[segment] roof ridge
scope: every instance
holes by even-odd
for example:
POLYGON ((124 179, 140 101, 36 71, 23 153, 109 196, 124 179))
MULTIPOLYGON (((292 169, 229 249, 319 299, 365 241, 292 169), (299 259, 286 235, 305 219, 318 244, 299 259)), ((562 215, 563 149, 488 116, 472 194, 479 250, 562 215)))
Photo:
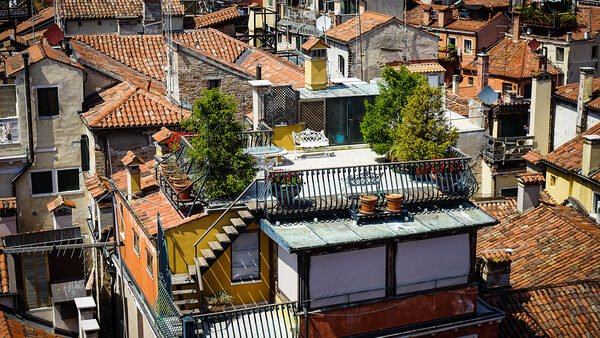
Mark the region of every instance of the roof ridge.
POLYGON ((558 283, 554 283, 514 289, 503 289, 490 291, 486 291, 486 296, 496 296, 506 294, 510 294, 526 292, 536 291, 544 289, 564 287, 565 286, 569 286, 581 284, 599 284, 600 287, 600 279, 593 279, 583 279, 577 280, 558 283))
POLYGON ((584 234, 591 239, 599 243, 600 243, 600 238, 593 236, 590 232, 583 229, 572 221, 572 218, 563 216, 556 212, 555 208, 558 209, 562 209, 562 210, 576 212, 580 216, 586 219, 587 221, 592 222, 590 219, 575 209, 568 206, 557 205, 552 207, 550 206, 543 206, 549 209, 549 211, 558 217, 564 220, 575 229, 580 232, 584 234), (569 208, 565 210, 564 208, 569 208))

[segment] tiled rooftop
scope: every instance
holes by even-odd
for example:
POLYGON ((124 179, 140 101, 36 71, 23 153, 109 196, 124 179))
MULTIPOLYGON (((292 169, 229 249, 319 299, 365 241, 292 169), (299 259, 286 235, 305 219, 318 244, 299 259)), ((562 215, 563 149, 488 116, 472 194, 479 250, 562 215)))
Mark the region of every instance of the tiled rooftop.
POLYGON ((482 229, 478 232, 478 251, 512 248, 511 283, 512 288, 526 288, 600 278, 600 230, 594 222, 574 209, 566 206, 553 206, 541 205, 536 208, 528 211, 517 217, 495 226, 482 229))
POLYGON ((492 8, 497 8, 508 7, 511 1, 507 0, 462 0, 462 1, 465 5, 474 6, 480 5, 485 7, 492 8))
MULTIPOLYGON (((30 47, 25 51, 29 53, 29 64, 31 65, 47 58, 77 68, 84 69, 81 65, 70 58, 63 52, 55 49, 43 43, 39 43, 30 47)), ((18 54, 8 58, 6 61, 6 74, 10 76, 23 69, 24 65, 22 55, 18 54)))
POLYGON ((16 197, 9 197, 7 198, 0 198, 0 211, 15 210, 16 210, 17 206, 16 197))
POLYGON ((517 175, 517 176, 523 183, 528 184, 539 184, 545 182, 545 179, 543 174, 542 173, 534 172, 528 172, 517 175))
MULTIPOLYGON (((127 17, 140 17, 144 15, 144 0, 122 0, 118 1, 110 0, 88 0, 84 2, 80 0, 56 0, 56 5, 59 17, 62 19, 97 19, 127 17)), ((162 9, 163 13, 170 13, 176 16, 180 16, 184 14, 184 9, 179 0, 162 0, 162 9), (172 1, 172 8, 170 5, 172 1)))
POLYGON ((391 21, 395 20, 394 16, 384 14, 370 11, 366 11, 359 16, 361 18, 355 17, 337 26, 332 28, 326 32, 328 38, 329 38, 343 42, 349 42, 355 39, 359 36, 357 26, 360 21, 360 33, 363 35, 368 33, 373 30, 378 28, 391 21))
POLYGON ((468 103, 469 105, 470 98, 461 95, 453 94, 451 90, 448 90, 446 94, 446 105, 447 109, 451 110, 465 117, 469 117, 469 108, 468 103))
POLYGON ((489 214, 503 223, 508 221, 520 214, 517 209, 516 198, 501 198, 497 198, 485 200, 480 200, 476 202, 479 208, 480 208, 489 214))
POLYGON ((487 26, 491 22, 505 13, 496 13, 493 17, 488 20, 483 21, 477 20, 456 20, 445 26, 446 29, 450 29, 463 31, 476 32, 487 26))
MULTIPOLYGON (((576 103, 578 99, 579 82, 573 83, 557 87, 554 93, 555 96, 559 97, 572 102, 576 103)), ((592 100, 587 103, 588 106, 600 111, 600 78, 594 78, 592 84, 592 100)))
POLYGON ((417 73, 445 73, 446 69, 439 64, 440 63, 435 62, 431 62, 429 63, 414 63, 406 65, 406 67, 410 72, 417 73))
POLYGON ((116 128, 157 126, 178 124, 182 119, 190 115, 190 111, 176 106, 163 96, 149 92, 144 89, 140 89, 127 82, 123 82, 98 94, 99 98, 91 108, 82 114, 83 117, 88 125, 93 128, 116 128))
POLYGON ((236 5, 223 9, 210 13, 196 16, 187 22, 185 26, 186 29, 196 29, 200 28, 213 27, 218 25, 240 17, 241 16, 237 5, 236 5))
POLYGON ((530 150, 529 152, 524 155, 523 154, 523 159, 524 159, 528 162, 534 165, 537 165, 541 159, 543 159, 544 156, 538 152, 533 150, 530 150))
POLYGON ((59 196, 47 204, 47 208, 49 212, 52 212, 60 207, 76 208, 76 206, 75 202, 69 199, 65 198, 61 195, 59 195, 59 196))
POLYGON ((167 128, 163 126, 160 130, 152 135, 152 138, 155 142, 160 143, 164 142, 165 141, 170 138, 173 134, 173 132, 167 128))
MULTIPOLYGON (((536 288, 516 290, 509 290, 498 293, 485 294, 483 298, 492 305, 504 311, 507 317, 499 323, 500 337, 596 337, 600 336, 600 290, 600 281, 582 281, 573 283, 547 286, 536 288)), ((566 266, 571 263, 565 262, 566 266)))
MULTIPOLYGON (((584 35, 586 31, 590 32, 590 37, 594 39, 600 30, 600 7, 596 6, 589 6, 578 4, 577 9, 577 27, 568 30, 572 33, 571 37, 573 41, 584 40, 584 35), (591 15, 591 21, 590 18, 590 13, 591 15)), ((559 30, 550 36, 544 35, 540 36, 533 34, 530 36, 542 40, 549 39, 567 41, 567 30, 559 30)))
MULTIPOLYGON (((23 35, 24 32, 32 29, 32 27, 36 27, 41 24, 48 23, 52 22, 54 15, 54 7, 49 7, 42 10, 33 16, 29 19, 22 22, 17 25, 15 30, 11 29, 6 29, 0 33, 0 41, 4 41, 14 34, 16 29, 16 35, 19 36, 23 35)), ((37 28, 37 34, 40 35, 41 34, 37 28)))
MULTIPOLYGON (((538 58, 524 40, 513 41, 512 37, 505 37, 486 51, 489 55, 489 74, 493 76, 501 76, 518 79, 532 77, 536 72, 535 64, 539 62, 538 58)), ((554 75, 561 73, 551 62, 548 62, 547 73, 554 75)), ((463 68, 475 71, 477 70, 477 59, 471 63, 468 64, 463 68)))
POLYGON ((427 9, 440 10, 444 10, 448 8, 448 6, 439 5, 431 4, 424 4, 416 1, 417 6, 411 9, 406 11, 406 19, 405 19, 407 23, 414 26, 418 26, 422 24, 423 12, 427 9))
POLYGON ((110 183, 107 179, 100 176, 96 174, 97 175, 93 175, 85 177, 84 182, 85 187, 93 198, 97 198, 102 196, 109 192, 111 188, 110 187, 110 183))
POLYGON ((22 338, 37 337, 41 338, 46 337, 54 337, 58 338, 58 335, 54 335, 31 325, 27 325, 21 321, 16 319, 9 318, 8 315, 0 311, 0 336, 4 338, 22 338))

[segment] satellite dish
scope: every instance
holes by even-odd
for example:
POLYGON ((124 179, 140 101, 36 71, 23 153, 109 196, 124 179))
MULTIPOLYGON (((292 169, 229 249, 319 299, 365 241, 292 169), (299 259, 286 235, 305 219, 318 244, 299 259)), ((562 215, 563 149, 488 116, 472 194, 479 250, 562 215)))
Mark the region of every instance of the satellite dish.
POLYGON ((494 102, 498 99, 498 94, 488 85, 478 94, 478 98, 483 102, 488 105, 493 103, 494 102))
POLYGON ((327 16, 323 16, 325 15, 321 16, 316 20, 316 27, 319 31, 324 32, 330 29, 332 24, 332 19, 327 16))

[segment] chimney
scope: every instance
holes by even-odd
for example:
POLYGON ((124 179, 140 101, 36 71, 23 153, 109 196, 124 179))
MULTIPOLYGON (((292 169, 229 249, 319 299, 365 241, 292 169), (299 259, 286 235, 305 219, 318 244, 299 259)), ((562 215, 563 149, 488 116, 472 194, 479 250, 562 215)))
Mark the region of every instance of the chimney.
POLYGON ((583 135, 583 142, 582 165, 581 174, 584 176, 588 176, 592 170, 597 169, 600 165, 600 135, 583 135))
POLYGON ((511 257, 512 249, 498 249, 496 250, 490 250, 481 252, 480 256, 478 259, 479 263, 478 263, 481 282, 482 286, 488 289, 510 287, 511 257))
POLYGON ((586 104, 591 100, 592 96, 594 67, 580 67, 580 72, 579 87, 577 105, 577 133, 581 133, 587 130, 587 113, 586 104))
POLYGON ((534 145, 538 152, 546 156, 550 150, 550 132, 551 128, 550 121, 552 83, 550 74, 544 73, 540 73, 532 78, 532 93, 530 107, 530 112, 529 135, 534 135, 534 145))
POLYGON ((319 90, 327 88, 327 50, 330 46, 328 45, 322 40, 316 37, 312 36, 301 46, 307 56, 305 58, 305 87, 310 90, 319 90))
POLYGON ((453 75, 452 78, 452 93, 458 95, 459 93, 459 88, 460 76, 458 75, 453 75))
MULTIPOLYGON (((252 104, 253 102, 253 129, 257 130, 260 122, 264 117, 264 97, 266 93, 268 93, 272 85, 271 81, 265 80, 251 80, 249 82, 252 87, 253 99, 252 104)), ((258 74, 258 68, 257 71, 258 74)))
POLYGON ((477 54, 477 65, 478 87, 478 91, 480 91, 487 86, 487 82, 489 66, 489 54, 485 53, 486 52, 482 52, 477 54))
POLYGON ((443 28, 448 24, 449 24, 452 19, 452 11, 448 9, 443 9, 445 10, 438 10, 437 15, 438 26, 439 28, 443 28))
POLYGON ((519 41, 520 37, 520 16, 518 13, 514 13, 513 22, 513 29, 512 33, 513 37, 513 41, 519 41))
POLYGON ((543 174, 536 172, 529 172, 517 175, 518 188, 517 195, 517 209, 521 212, 525 212, 538 206, 540 202, 540 196, 542 185, 545 181, 543 174))
POLYGON ((431 19, 431 15, 432 9, 431 7, 423 10, 422 16, 422 20, 421 25, 424 26, 429 26, 431 19))
POLYGON ((145 163, 145 161, 136 155, 132 151, 128 151, 126 155, 120 160, 126 168, 127 172, 127 196, 130 201, 132 197, 141 195, 141 174, 140 165, 145 163))

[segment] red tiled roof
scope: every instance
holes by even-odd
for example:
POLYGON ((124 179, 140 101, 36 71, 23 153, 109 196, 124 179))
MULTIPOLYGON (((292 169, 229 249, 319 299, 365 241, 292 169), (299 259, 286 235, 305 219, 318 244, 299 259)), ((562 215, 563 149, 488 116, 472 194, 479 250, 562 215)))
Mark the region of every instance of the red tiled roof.
POLYGON ((540 154, 540 153, 536 151, 530 150, 529 152, 524 155, 523 154, 523 159, 524 159, 528 162, 534 164, 532 165, 537 165, 541 159, 543 159, 544 156, 540 154))
POLYGON ((428 4, 424 4, 417 1, 418 5, 411 9, 406 12, 406 19, 405 19, 407 23, 414 26, 418 26, 422 24, 423 12, 428 9, 432 9, 437 11, 442 10, 449 8, 448 6, 440 5, 428 4))
POLYGON ((96 174, 84 178, 84 183, 86 188, 90 194, 94 198, 101 197, 110 191, 110 182, 105 178, 96 174))
POLYGON ((302 44, 301 48, 305 50, 309 50, 316 46, 320 44, 321 45, 326 48, 327 48, 331 47, 323 41, 323 40, 319 38, 314 36, 310 36, 308 40, 303 44, 302 44))
POLYGON ((426 63, 413 63, 406 65, 407 70, 414 73, 437 73, 441 72, 443 73, 446 71, 445 68, 438 63, 436 62, 430 62, 426 63))
POLYGON ((234 63, 250 46, 239 40, 232 38, 221 32, 214 29, 201 29, 199 30, 187 31, 174 34, 174 39, 184 45, 188 47, 196 50, 202 54, 208 56, 213 59, 219 61, 224 61, 227 63, 234 63))
POLYGON ((49 212, 52 212, 60 207, 76 208, 76 206, 75 202, 69 199, 65 198, 61 195, 60 194, 57 198, 47 204, 47 208, 49 212))
POLYGON ((517 178, 521 180, 524 184, 537 184, 544 183, 545 181, 544 175, 542 173, 534 172, 528 172, 517 175, 517 178))
POLYGON ((508 7, 510 2, 509 0, 462 0, 462 3, 472 6, 480 5, 485 7, 499 9, 497 8, 508 7))
POLYGON ((559 204, 556 201, 545 188, 541 191, 540 198, 540 203, 543 203, 547 205, 554 206, 559 204))
POLYGON ((173 132, 167 128, 163 126, 159 131, 152 135, 153 140, 157 142, 158 143, 160 143, 170 138, 173 134, 173 132))
MULTIPOLYGON (((43 24, 52 22, 54 17, 54 7, 49 7, 42 10, 35 15, 28 19, 18 24, 15 29, 7 29, 1 32, 0 33, 0 41, 3 41, 7 39, 16 32, 16 36, 21 36, 24 32, 32 29, 32 27, 36 27, 43 24)), ((42 32, 41 32, 36 28, 36 35, 41 36, 42 32)))
POLYGON ((446 105, 447 109, 451 110, 465 117, 469 117, 469 108, 468 106, 470 99, 461 95, 457 95, 452 93, 451 89, 448 89, 446 95, 446 105))
POLYGON ((7 198, 0 198, 0 211, 13 210, 15 210, 17 207, 16 197, 9 197, 7 198))
POLYGON ((358 22, 360 22, 360 35, 363 35, 386 24, 391 21, 396 20, 394 16, 370 11, 366 11, 359 16, 361 18, 355 17, 339 25, 332 28, 326 32, 328 38, 329 38, 343 42, 349 42, 359 37, 358 22))
POLYGON ((72 36, 72 39, 79 41, 123 64, 139 72, 159 81, 165 81, 164 67, 167 63, 166 48, 164 37, 160 35, 132 35, 104 34, 96 35, 78 35, 72 36))
MULTIPOLYGON (((493 306, 498 308, 505 312, 506 316, 499 325, 500 337, 600 337, 600 310, 598 306, 600 302, 600 281, 583 281, 579 282, 547 286, 537 288, 514 290, 507 290, 502 292, 485 294, 483 298, 493 306)), ((565 262, 566 266, 571 263, 565 262)))
POLYGON ((24 324, 23 322, 13 319, 9 319, 4 312, 0 312, 0 337, 7 338, 13 338, 48 337, 54 337, 58 338, 59 336, 46 332, 38 328, 24 324))
POLYGON ((88 125, 94 128, 112 128, 141 127, 178 124, 181 119, 190 115, 190 111, 176 106, 163 96, 140 89, 127 82, 123 82, 113 87, 99 93, 100 101, 82 115, 88 125))
POLYGON ((497 225, 479 230, 477 243, 479 251, 512 248, 511 283, 512 288, 525 288, 569 282, 581 280, 600 279, 600 228, 591 220, 574 209, 566 206, 553 206, 541 205, 507 222, 503 222, 497 225))
POLYGON ((126 166, 128 166, 134 162, 138 162, 135 164, 144 164, 145 162, 142 158, 138 157, 134 152, 130 151, 128 151, 126 155, 121 159, 121 162, 126 166))
MULTIPOLYGON (((600 135, 600 124, 597 124, 592 127, 583 133, 578 135, 550 153, 543 158, 543 161, 547 163, 572 173, 580 173, 582 167, 583 145, 583 135, 600 135)), ((595 173, 590 177, 600 183, 600 173, 595 173)))
MULTIPOLYGON (((595 38, 600 30, 600 7, 594 6, 589 6, 578 4, 576 13, 577 17, 577 26, 568 30, 571 34, 571 37, 573 41, 584 40, 585 32, 589 32, 590 38, 595 38), (590 13, 591 15, 591 27, 590 24, 590 13)), ((551 39, 566 41, 567 39, 567 30, 558 30, 555 34, 550 36, 531 34, 530 37, 535 37, 542 40, 551 39)))
POLYGON ((509 262, 512 260, 511 257, 510 252, 507 251, 502 249, 497 249, 499 250, 492 250, 480 252, 479 256, 489 261, 496 262, 496 263, 501 262, 509 262))
POLYGON ((491 200, 485 200, 475 201, 478 207, 503 223, 506 222, 520 214, 517 209, 516 198, 498 198, 491 200))
POLYGON ((5 294, 10 292, 9 271, 7 262, 7 258, 6 254, 2 253, 1 255, 0 253, 0 293, 1 293, 5 294))
MULTIPOLYGON (((556 88, 554 95, 569 101, 576 103, 578 99, 579 82, 564 85, 556 88)), ((594 78, 592 84, 592 100, 586 104, 587 106, 595 109, 600 111, 600 78, 594 78)))
MULTIPOLYGON (((499 76, 517 79, 525 78, 529 78, 535 75, 536 71, 535 64, 539 62, 537 55, 531 49, 524 40, 515 41, 510 37, 504 37, 487 51, 489 55, 489 74, 493 76, 499 76)), ((548 62, 547 73, 555 75, 562 73, 550 62, 548 62)), ((477 71, 477 60, 464 66, 465 69, 477 71)))
MULTIPOLYGON (((55 61, 81 69, 84 69, 81 65, 69 58, 64 52, 55 49, 43 43, 39 43, 26 49, 29 54, 29 64, 31 65, 47 58, 55 61)), ((6 61, 6 74, 9 76, 13 75, 24 68, 22 55, 18 54, 8 58, 6 61)))
MULTIPOLYGON (((60 19, 99 19, 108 18, 131 17, 142 17, 144 14, 144 4, 143 0, 121 0, 117 1, 111 0, 88 0, 84 1, 78 0, 54 0, 60 19)), ((162 9, 163 13, 170 13, 176 16, 180 16, 184 14, 184 9, 179 0, 166 0, 162 0, 162 9), (173 6, 170 6, 171 1, 173 6)))
POLYGON ((225 22, 241 17, 237 4, 236 5, 223 9, 210 13, 196 16, 191 20, 189 25, 186 25, 186 28, 191 29, 196 29, 200 28, 213 27, 225 22))
POLYGON ((477 96, 479 92, 476 86, 470 85, 472 86, 459 87, 459 95, 465 98, 469 98, 468 99, 477 97, 477 96))
POLYGON ((480 30, 486 26, 492 21, 500 16, 505 14, 498 12, 493 17, 488 20, 483 21, 477 20, 463 20, 459 19, 452 22, 445 26, 446 29, 450 29, 459 30, 463 31, 476 32, 480 30))

